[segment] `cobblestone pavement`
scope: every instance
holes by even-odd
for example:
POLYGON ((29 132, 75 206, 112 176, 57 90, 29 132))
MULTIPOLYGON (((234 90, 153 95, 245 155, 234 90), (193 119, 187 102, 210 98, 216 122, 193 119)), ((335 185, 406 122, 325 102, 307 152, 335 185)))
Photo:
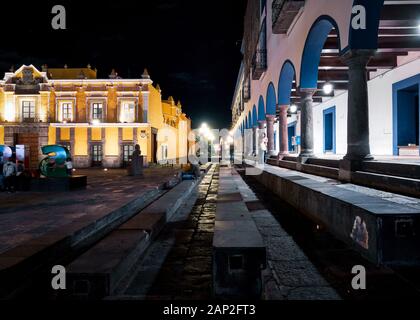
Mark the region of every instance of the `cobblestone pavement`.
POLYGON ((109 170, 108 172, 98 169, 77 170, 77 174, 88 176, 88 185, 86 190, 82 190, 67 192, 48 193, 32 192, 18 192, 14 194, 0 193, 0 253, 17 246, 21 243, 40 236, 52 230, 85 218, 88 220, 103 216, 104 212, 110 212, 139 197, 146 192, 156 188, 161 184, 167 181, 177 173, 175 168, 146 168, 144 178, 127 177, 125 170, 109 170))
POLYGON ((177 215, 174 220, 170 222, 142 260, 135 269, 134 274, 126 283, 120 292, 122 299, 171 300, 202 300, 211 298, 212 270, 212 246, 218 186, 218 168, 213 166, 197 188, 195 194, 177 215))

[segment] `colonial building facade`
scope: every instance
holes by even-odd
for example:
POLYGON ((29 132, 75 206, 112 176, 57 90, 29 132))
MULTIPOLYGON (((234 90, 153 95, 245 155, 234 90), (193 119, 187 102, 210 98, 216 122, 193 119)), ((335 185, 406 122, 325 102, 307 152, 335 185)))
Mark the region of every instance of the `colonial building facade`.
POLYGON ((418 20, 420 5, 415 1, 343 0, 296 1, 292 0, 249 0, 245 20, 243 47, 244 56, 232 105, 232 129, 236 132, 237 144, 245 143, 245 156, 259 151, 255 146, 255 135, 262 129, 268 136, 268 148, 271 156, 290 154, 300 155, 299 160, 303 162, 310 157, 334 156, 351 162, 369 160, 374 156, 419 156, 419 124, 420 32, 418 20))
POLYGON ((164 162, 186 157, 188 144, 184 144, 191 127, 191 122, 183 112, 181 104, 175 104, 172 97, 167 101, 162 101, 161 91, 158 85, 154 87, 151 79, 146 70, 140 79, 122 79, 113 71, 108 79, 97 79, 97 72, 89 66, 85 68, 70 68, 50 69, 44 65, 41 72, 34 65, 24 66, 15 71, 6 73, 3 81, 0 81, 0 143, 10 146, 23 145, 29 158, 29 166, 35 170, 43 156, 40 147, 45 145, 58 144, 68 147, 71 153, 75 167, 82 168, 97 166, 112 168, 122 167, 127 164, 136 144, 140 145, 142 153, 150 163, 164 162), (167 132, 176 137, 175 143, 167 143, 167 132))

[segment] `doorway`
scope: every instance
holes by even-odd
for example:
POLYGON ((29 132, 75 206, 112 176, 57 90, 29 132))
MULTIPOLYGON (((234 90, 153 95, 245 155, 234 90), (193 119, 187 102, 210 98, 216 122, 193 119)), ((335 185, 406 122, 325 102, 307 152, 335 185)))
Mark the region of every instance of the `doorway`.
POLYGON ((100 167, 102 166, 103 154, 103 149, 102 144, 95 144, 93 145, 92 146, 92 166, 95 167, 100 167))
POLYGON ((393 123, 394 129, 393 140, 394 155, 399 156, 419 156, 420 134, 420 130, 419 125, 420 121, 419 116, 419 96, 420 76, 410 78, 393 85, 393 123))
POLYGON ((335 154, 336 152, 336 109, 337 108, 333 107, 323 111, 324 131, 324 153, 331 153, 335 154))
POLYGON ((296 122, 295 122, 288 124, 288 145, 289 153, 296 153, 296 147, 294 143, 293 142, 296 136, 296 122))

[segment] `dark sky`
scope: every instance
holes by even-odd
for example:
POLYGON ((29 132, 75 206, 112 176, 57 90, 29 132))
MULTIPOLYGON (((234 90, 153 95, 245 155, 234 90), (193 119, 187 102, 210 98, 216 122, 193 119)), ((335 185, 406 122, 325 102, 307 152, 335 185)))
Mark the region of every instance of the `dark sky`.
POLYGON ((62 67, 65 63, 70 67, 84 67, 89 63, 99 71, 99 77, 107 77, 113 67, 124 78, 138 78, 146 66, 155 83, 159 83, 163 91, 163 98, 173 95, 176 100, 180 99, 186 112, 194 121, 193 126, 199 126, 202 121, 208 122, 212 127, 224 128, 229 126, 231 119, 231 103, 241 59, 240 49, 243 29, 243 17, 247 0, 171 0, 127 1, 123 0, 81 1, 49 1, 43 0, 26 2, 16 1, 8 1, 2 5, 2 40, 0 46, 0 73, 8 71, 11 65, 32 64, 38 67, 45 63, 50 67, 62 67), (65 5, 67 13, 67 30, 53 30, 51 26, 51 8, 57 4, 65 5))

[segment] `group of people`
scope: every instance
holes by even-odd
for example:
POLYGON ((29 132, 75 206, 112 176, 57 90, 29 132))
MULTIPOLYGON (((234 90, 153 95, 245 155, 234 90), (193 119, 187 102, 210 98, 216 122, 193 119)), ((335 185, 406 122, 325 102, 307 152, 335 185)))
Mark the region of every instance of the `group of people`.
POLYGON ((8 193, 14 192, 22 186, 23 182, 22 180, 24 176, 25 168, 24 163, 21 161, 16 162, 16 159, 12 157, 7 159, 6 161, 0 161, 0 190, 10 192, 8 193))

